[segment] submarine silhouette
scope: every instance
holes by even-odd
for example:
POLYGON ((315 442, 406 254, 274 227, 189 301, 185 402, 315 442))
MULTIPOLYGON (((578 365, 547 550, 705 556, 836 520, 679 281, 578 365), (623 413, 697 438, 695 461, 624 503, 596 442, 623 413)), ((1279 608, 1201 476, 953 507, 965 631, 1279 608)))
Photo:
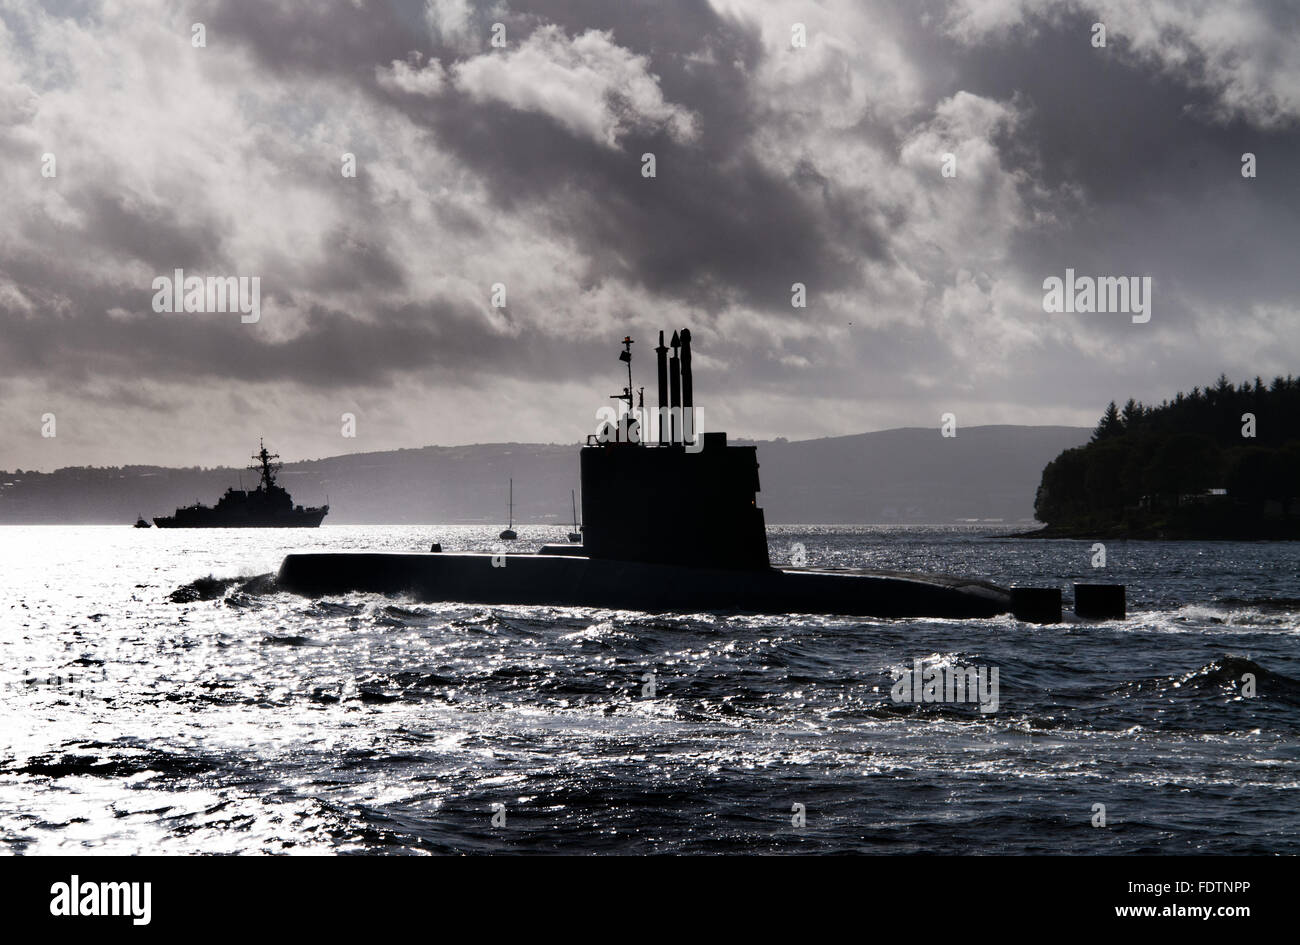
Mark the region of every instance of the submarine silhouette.
MULTIPOLYGON (((532 553, 442 553, 438 544, 431 552, 391 553, 323 552, 288 554, 279 569, 278 582, 283 589, 312 596, 356 591, 408 595, 425 602, 581 606, 652 611, 733 611, 763 613, 811 613, 885 617, 989 617, 1017 610, 1015 591, 979 579, 889 571, 771 566, 763 512, 757 505, 759 482, 756 446, 728 445, 726 433, 697 430, 689 330, 681 330, 666 345, 661 331, 657 348, 658 409, 652 442, 642 389, 636 406, 631 371, 631 337, 624 337, 619 359, 627 364, 627 386, 612 398, 620 405, 579 450, 583 499, 581 544, 549 544, 532 553)), ((1033 605, 1044 620, 1060 619, 1060 591, 1034 588, 1033 605), (1055 593, 1055 615, 1041 595, 1055 593)))

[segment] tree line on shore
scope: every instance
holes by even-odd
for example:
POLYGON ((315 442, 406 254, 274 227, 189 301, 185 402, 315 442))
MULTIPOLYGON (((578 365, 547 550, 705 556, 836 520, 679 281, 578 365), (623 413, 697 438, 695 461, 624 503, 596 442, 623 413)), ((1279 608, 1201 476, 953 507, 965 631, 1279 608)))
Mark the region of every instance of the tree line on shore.
POLYGON ((1035 516, 1055 530, 1207 532, 1205 537, 1247 535, 1253 530, 1300 533, 1295 507, 1300 496, 1300 378, 1277 377, 1267 386, 1260 378, 1235 386, 1222 374, 1215 384, 1149 407, 1130 398, 1122 407, 1109 403, 1088 444, 1063 452, 1045 467, 1035 501, 1035 516))

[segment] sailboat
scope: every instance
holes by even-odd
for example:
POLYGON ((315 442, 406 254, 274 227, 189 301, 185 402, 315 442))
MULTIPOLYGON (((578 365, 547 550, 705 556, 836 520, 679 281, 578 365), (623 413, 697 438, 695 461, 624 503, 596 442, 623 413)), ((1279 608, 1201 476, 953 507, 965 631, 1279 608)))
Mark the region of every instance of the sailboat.
POLYGON ((571 502, 573 510, 573 530, 568 535, 569 542, 573 543, 577 543, 581 542, 582 538, 577 522, 576 509, 576 494, 574 490, 571 490, 571 502))
POLYGON ((509 484, 508 515, 509 522, 507 529, 500 533, 499 538, 503 540, 516 540, 517 534, 513 528, 513 479, 511 478, 509 484))

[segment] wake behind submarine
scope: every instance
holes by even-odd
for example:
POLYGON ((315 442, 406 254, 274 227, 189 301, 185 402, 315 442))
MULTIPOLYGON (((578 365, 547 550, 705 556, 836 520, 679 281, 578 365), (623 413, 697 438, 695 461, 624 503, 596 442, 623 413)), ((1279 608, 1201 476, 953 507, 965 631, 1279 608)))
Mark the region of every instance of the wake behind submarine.
MULTIPOLYGON (((279 569, 278 582, 283 589, 311 596, 359 592, 408 595, 422 602, 579 606, 652 611, 730 611, 769 614, 801 613, 874 617, 984 618, 1009 613, 1026 620, 1053 622, 1061 616, 1060 588, 1005 588, 980 579, 874 570, 771 566, 763 512, 756 502, 759 484, 756 446, 728 445, 726 433, 697 431, 689 330, 681 330, 665 345, 662 331, 656 348, 658 403, 653 441, 642 392, 635 404, 631 368, 633 339, 624 337, 619 359, 627 364, 627 386, 614 399, 620 407, 581 448, 582 544, 547 544, 534 553, 441 553, 437 544, 431 552, 392 553, 322 552, 288 554, 279 569)), ((1124 617, 1124 587, 1115 585, 1076 585, 1076 610, 1081 616, 1124 617)))

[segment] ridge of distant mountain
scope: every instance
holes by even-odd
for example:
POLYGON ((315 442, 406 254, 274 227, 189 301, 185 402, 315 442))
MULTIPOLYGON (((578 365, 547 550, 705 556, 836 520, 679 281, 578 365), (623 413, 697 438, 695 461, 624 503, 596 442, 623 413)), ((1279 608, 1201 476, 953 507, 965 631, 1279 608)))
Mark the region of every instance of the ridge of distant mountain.
MULTIPOLYGON (((1044 466, 1064 450, 1087 442, 1092 430, 1084 427, 988 425, 957 428, 957 436, 945 439, 936 428, 904 428, 799 441, 732 439, 757 445, 762 489, 758 497, 769 524, 948 523, 971 519, 1026 523, 1032 518, 1034 496, 1044 466)), ((564 524, 570 520, 569 491, 580 488, 576 444, 489 443, 363 452, 285 464, 279 478, 298 504, 317 505, 328 499, 331 509, 327 524, 370 523, 378 524, 505 523, 507 479, 514 477, 515 520, 523 524, 564 524)), ((226 488, 251 475, 241 468, 67 467, 48 473, 0 473, 0 524, 131 524, 137 516, 164 515, 197 500, 211 505, 226 488)))

